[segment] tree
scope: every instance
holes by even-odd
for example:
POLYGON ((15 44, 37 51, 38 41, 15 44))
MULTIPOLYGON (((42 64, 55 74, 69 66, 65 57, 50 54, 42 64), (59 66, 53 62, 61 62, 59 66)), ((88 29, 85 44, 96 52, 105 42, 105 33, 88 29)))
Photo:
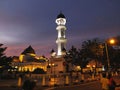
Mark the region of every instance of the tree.
POLYGON ((77 64, 78 56, 78 51, 77 50, 73 45, 70 50, 66 53, 64 57, 66 62, 66 70, 68 73, 69 69, 69 65, 71 64, 72 65, 76 65, 77 64))
POLYGON ((0 60, 3 56, 4 58, 5 53, 4 55, 4 51, 8 48, 5 47, 1 47, 4 45, 2 44, 0 44, 0 60))
POLYGON ((11 67, 10 64, 12 60, 12 58, 10 57, 5 56, 5 55, 4 51, 8 48, 7 47, 3 47, 2 48, 3 44, 0 44, 0 72, 4 72, 2 71, 6 70, 11 67))
POLYGON ((97 66, 97 62, 102 62, 103 54, 103 50, 102 41, 100 39, 96 38, 94 39, 85 41, 82 43, 82 47, 80 51, 81 57, 86 63, 90 61, 91 60, 95 60, 96 62, 96 68, 97 66))
POLYGON ((73 64, 77 64, 78 58, 78 52, 77 48, 76 48, 73 46, 72 46, 68 53, 69 53, 69 55, 71 59, 71 63, 73 64))
POLYGON ((97 56, 102 56, 102 51, 103 47, 102 49, 101 46, 102 42, 97 38, 94 38, 96 39, 84 41, 82 44, 82 50, 81 48, 82 53, 86 54, 83 56, 87 56, 85 57, 88 58, 96 59, 97 56))

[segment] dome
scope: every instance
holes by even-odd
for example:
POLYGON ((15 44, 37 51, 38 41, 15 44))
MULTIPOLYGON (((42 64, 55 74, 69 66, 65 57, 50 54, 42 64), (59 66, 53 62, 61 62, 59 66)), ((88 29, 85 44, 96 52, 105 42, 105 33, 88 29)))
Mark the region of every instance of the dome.
POLYGON ((65 18, 65 16, 61 13, 56 17, 59 18, 65 18))
POLYGON ((34 49, 30 46, 29 47, 25 49, 22 53, 23 54, 32 53, 30 54, 35 54, 35 53, 34 49))

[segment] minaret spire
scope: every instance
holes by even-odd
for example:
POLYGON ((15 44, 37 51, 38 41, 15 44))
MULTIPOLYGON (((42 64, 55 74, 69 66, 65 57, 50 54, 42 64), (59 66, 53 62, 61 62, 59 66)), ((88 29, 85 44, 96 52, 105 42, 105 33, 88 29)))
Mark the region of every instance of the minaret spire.
POLYGON ((58 32, 58 36, 56 42, 58 46, 57 56, 58 55, 59 56, 63 55, 62 50, 64 48, 66 48, 66 44, 67 40, 65 34, 66 28, 65 23, 66 25, 66 19, 64 15, 63 15, 61 11, 60 12, 60 13, 57 17, 56 22, 57 26, 56 29, 58 32))

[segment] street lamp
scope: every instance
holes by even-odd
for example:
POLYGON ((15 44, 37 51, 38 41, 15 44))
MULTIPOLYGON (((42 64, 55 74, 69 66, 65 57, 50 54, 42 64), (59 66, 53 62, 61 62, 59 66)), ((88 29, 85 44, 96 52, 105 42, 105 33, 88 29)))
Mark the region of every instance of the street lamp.
POLYGON ((113 45, 115 42, 115 40, 113 39, 108 40, 110 41, 105 42, 105 46, 106 54, 107 58, 108 70, 110 69, 110 60, 108 50, 108 43, 113 45))
POLYGON ((110 44, 113 44, 111 45, 115 44, 115 40, 114 39, 110 39, 109 43, 110 41, 110 44))
POLYGON ((105 47, 107 59, 108 68, 110 68, 110 61, 108 53, 108 47, 106 41, 105 43, 105 47))

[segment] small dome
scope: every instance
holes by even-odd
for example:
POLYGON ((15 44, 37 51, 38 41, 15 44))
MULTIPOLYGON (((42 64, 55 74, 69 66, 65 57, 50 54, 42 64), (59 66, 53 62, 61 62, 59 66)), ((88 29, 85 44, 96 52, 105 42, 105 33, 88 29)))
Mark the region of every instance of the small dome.
POLYGON ((65 18, 65 16, 61 13, 56 17, 59 18, 65 18))

